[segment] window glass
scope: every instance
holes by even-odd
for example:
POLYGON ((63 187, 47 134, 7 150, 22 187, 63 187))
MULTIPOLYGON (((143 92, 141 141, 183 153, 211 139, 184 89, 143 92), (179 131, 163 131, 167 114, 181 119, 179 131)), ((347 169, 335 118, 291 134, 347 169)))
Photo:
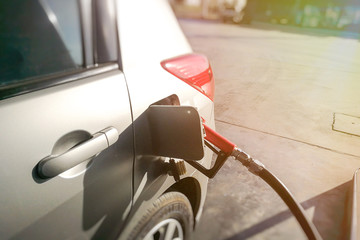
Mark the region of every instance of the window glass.
POLYGON ((77 69, 83 66, 81 33, 79 11, 77 0, 41 0, 37 1, 31 0, 0 1, 0 88, 9 85, 25 82, 36 77, 77 69))

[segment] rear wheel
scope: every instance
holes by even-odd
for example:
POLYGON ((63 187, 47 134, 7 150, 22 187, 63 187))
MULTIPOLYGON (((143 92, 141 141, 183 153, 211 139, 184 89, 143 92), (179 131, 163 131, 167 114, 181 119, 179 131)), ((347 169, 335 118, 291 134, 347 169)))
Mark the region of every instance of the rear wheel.
POLYGON ((189 201, 183 194, 176 192, 168 192, 163 195, 153 203, 153 204, 147 211, 133 230, 129 239, 160 240, 158 239, 171 240, 189 240, 193 227, 193 212, 189 201))

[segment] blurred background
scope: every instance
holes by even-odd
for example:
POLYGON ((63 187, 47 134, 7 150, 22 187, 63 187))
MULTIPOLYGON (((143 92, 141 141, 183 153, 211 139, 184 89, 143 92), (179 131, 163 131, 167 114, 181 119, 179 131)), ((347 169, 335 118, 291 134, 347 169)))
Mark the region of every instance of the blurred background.
POLYGON ((360 1, 354 0, 171 0, 173 6, 178 16, 209 19, 219 19, 225 22, 241 23, 248 24, 253 21, 266 22, 275 24, 290 25, 308 28, 316 28, 338 30, 360 33, 360 1))
MULTIPOLYGON (((349 239, 348 228, 352 211, 349 203, 353 174, 360 166, 360 31, 360 0, 174 0, 170 0, 180 24, 194 52, 205 54, 211 63, 215 80, 215 116, 216 130, 270 168, 288 187, 304 208, 324 239, 331 240, 349 239), (338 129, 346 126, 347 131, 338 129), (350 118, 343 121, 343 117, 350 118)), ((202 218, 196 229, 193 240, 236 240, 240 239, 267 240, 307 239, 286 206, 281 200, 266 184, 233 161, 227 161, 216 177, 210 180, 202 218)))

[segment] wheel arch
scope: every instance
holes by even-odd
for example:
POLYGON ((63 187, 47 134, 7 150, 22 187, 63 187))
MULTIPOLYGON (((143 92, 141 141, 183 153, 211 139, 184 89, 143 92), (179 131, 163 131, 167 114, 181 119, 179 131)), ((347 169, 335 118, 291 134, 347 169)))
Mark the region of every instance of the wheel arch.
MULTIPOLYGON (((201 196, 201 188, 200 184, 197 179, 196 179, 192 177, 187 177, 177 182, 166 190, 165 193, 167 192, 176 191, 181 193, 185 195, 188 199, 191 205, 193 212, 194 220, 195 220, 198 213, 200 208, 201 196)), ((195 228, 195 223, 194 226, 195 228)))

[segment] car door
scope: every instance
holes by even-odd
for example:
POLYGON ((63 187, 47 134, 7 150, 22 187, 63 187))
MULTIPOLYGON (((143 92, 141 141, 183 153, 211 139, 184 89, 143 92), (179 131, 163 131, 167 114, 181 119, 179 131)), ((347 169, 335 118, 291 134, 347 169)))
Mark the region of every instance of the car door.
POLYGON ((131 207, 133 151, 133 139, 132 122, 129 99, 125 79, 118 62, 119 56, 117 45, 114 14, 108 14, 113 8, 110 1, 104 1, 102 5, 85 0, 46 0, 32 1, 15 0, 1 2, 0 14, 0 143, 0 239, 107 239, 116 237, 120 230, 131 207), (103 29, 102 33, 95 29, 103 29))

